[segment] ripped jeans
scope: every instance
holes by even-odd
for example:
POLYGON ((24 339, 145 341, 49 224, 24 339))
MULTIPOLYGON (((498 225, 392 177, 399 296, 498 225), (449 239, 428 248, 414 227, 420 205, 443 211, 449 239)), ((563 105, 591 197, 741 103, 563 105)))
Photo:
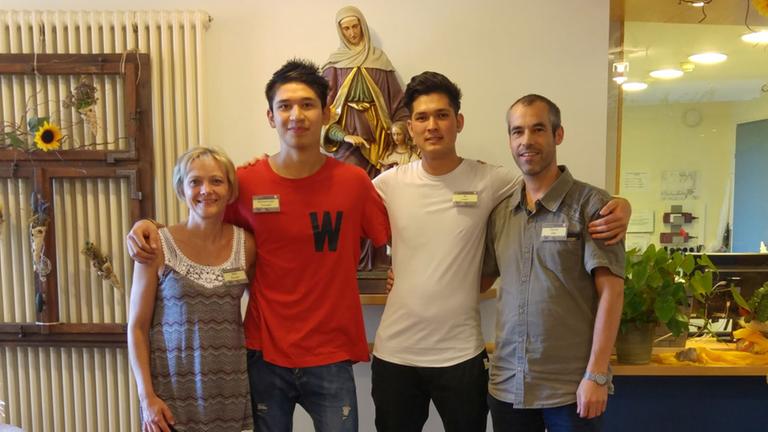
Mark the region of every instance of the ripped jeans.
POLYGON ((261 351, 248 350, 248 370, 255 432, 291 432, 293 425, 293 417, 296 404, 302 406, 310 416, 317 432, 358 432, 358 412, 352 362, 346 361, 313 367, 299 368, 290 368, 274 365, 264 360, 261 351))

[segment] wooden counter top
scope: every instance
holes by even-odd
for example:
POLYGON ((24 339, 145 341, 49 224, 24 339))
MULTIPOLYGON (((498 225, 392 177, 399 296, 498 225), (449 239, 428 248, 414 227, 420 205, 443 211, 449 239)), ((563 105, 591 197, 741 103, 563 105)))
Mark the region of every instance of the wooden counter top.
MULTIPOLYGON (((768 381, 768 366, 740 365, 730 365, 726 366, 718 365, 692 365, 688 364, 674 365, 660 364, 652 360, 651 363, 643 365, 634 365, 618 364, 614 355, 611 360, 611 367, 615 376, 766 376, 768 381)), ((666 348, 657 348, 653 349, 653 354, 667 353, 680 351, 682 347, 666 348)))
POLYGON ((612 368, 614 376, 766 376, 768 380, 768 366, 721 366, 703 365, 699 366, 691 365, 684 365, 678 366, 653 363, 645 365, 623 365, 612 362, 612 368))
MULTIPOLYGON (((643 365, 636 365, 618 364, 614 355, 611 359, 611 366, 614 376, 765 376, 768 382, 768 366, 738 365, 729 366, 709 365, 670 365, 651 362, 651 363, 643 365)), ((683 348, 676 347, 674 348, 654 348, 653 354, 657 354, 665 352, 676 352, 683 348)), ((493 353, 496 345, 492 342, 486 342, 486 349, 490 355, 493 353)))

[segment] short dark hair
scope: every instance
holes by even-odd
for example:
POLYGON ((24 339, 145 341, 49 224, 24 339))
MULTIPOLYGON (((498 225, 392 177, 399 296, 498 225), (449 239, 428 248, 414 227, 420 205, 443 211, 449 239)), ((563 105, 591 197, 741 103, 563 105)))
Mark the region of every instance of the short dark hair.
POLYGON ((327 81, 320 73, 319 69, 316 64, 308 60, 294 58, 288 61, 274 73, 266 86, 265 93, 271 111, 275 95, 279 87, 287 83, 296 82, 306 85, 314 92, 319 99, 323 109, 326 108, 329 89, 329 85, 327 81))
POLYGON ((528 94, 515 101, 509 108, 507 112, 508 133, 511 133, 511 129, 509 123, 509 113, 516 105, 520 104, 524 106, 530 106, 537 102, 544 103, 548 108, 549 115, 553 136, 562 125, 560 108, 551 100, 543 96, 536 94, 528 94))
POLYGON ((430 94, 437 93, 445 95, 448 99, 455 113, 459 114, 461 103, 461 91, 457 85, 451 81, 445 76, 439 73, 430 71, 425 71, 411 78, 410 82, 408 83, 404 92, 403 103, 410 113, 413 113, 413 106, 414 102, 418 97, 430 94))

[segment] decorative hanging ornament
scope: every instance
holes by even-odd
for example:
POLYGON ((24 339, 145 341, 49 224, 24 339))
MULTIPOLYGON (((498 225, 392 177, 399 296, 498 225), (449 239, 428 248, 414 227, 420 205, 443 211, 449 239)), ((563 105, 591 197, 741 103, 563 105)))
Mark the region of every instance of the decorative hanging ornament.
POLYGON ((81 77, 80 82, 66 98, 62 103, 64 108, 75 108, 79 113, 81 118, 88 127, 92 135, 96 137, 100 129, 100 124, 96 110, 96 106, 98 99, 96 96, 97 88, 84 77, 81 77))
POLYGON ((38 275, 41 282, 45 282, 47 277, 51 270, 51 262, 45 255, 45 238, 49 219, 47 215, 47 211, 49 204, 37 194, 33 192, 31 196, 31 207, 33 214, 30 220, 30 237, 33 261, 33 269, 38 275))
POLYGON ((4 218, 3 207, 2 203, 0 203, 0 239, 2 239, 4 222, 5 222, 4 218))
POLYGON ((99 276, 104 280, 109 282, 114 289, 122 290, 122 286, 117 276, 114 272, 110 255, 104 255, 98 247, 93 243, 89 241, 86 241, 81 253, 90 259, 91 263, 97 274, 99 276))

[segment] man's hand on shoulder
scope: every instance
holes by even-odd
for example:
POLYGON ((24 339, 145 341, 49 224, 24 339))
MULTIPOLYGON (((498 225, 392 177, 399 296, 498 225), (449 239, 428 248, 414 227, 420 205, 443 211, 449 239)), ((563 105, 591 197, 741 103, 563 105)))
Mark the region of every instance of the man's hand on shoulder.
POLYGON ((611 245, 619 242, 624 239, 628 226, 632 211, 630 203, 626 199, 618 197, 611 200, 601 209, 599 213, 602 217, 589 223, 588 230, 594 239, 599 239, 606 240, 605 245, 611 245))
POLYGON ((243 164, 237 166, 238 169, 242 168, 246 168, 250 166, 254 165, 260 161, 261 160, 265 160, 269 159, 269 155, 268 153, 264 153, 261 155, 257 155, 243 164))
POLYGON ((150 264, 156 259, 160 244, 159 233, 158 228, 153 221, 147 219, 143 219, 136 222, 126 237, 127 248, 130 256, 135 261, 142 264, 150 264))

